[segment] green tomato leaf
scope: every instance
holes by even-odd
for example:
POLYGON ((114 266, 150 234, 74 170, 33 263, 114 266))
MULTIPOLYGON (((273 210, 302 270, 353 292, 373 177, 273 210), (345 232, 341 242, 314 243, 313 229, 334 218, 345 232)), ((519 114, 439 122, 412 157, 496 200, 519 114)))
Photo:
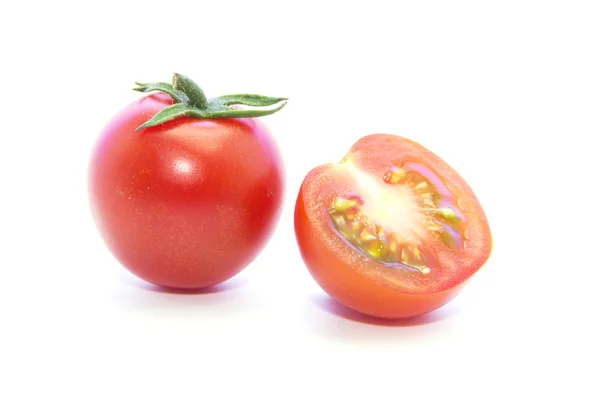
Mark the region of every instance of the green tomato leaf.
POLYGON ((155 91, 159 91, 167 94, 173 98, 176 102, 181 103, 187 103, 189 100, 185 93, 181 91, 174 89, 172 85, 168 83, 159 82, 153 83, 140 83, 136 82, 137 87, 132 90, 134 90, 145 93, 155 91))
POLYGON ((137 128, 136 131, 146 128, 159 125, 176 118, 183 116, 189 116, 197 118, 206 118, 206 116, 199 110, 190 106, 189 104, 183 103, 177 103, 165 108, 160 111, 151 119, 137 128))
POLYGON ((215 103, 220 104, 226 106, 234 104, 240 104, 255 107, 264 107, 269 106, 288 100, 287 98, 279 97, 271 97, 254 94, 235 94, 231 95, 226 95, 215 98, 210 100, 211 103, 215 103))
POLYGON ((276 107, 268 109, 241 109, 229 108, 213 109, 208 112, 205 117, 206 118, 216 119, 217 118, 251 118, 264 116, 272 114, 282 109, 287 103, 286 100, 276 107))

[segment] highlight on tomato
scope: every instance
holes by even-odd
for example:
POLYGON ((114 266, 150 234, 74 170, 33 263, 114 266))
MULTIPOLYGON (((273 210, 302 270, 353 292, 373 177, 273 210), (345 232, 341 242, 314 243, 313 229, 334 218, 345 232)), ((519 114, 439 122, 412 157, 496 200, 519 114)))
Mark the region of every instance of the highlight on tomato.
POLYGON ((458 173, 439 157, 419 144, 405 138, 388 134, 372 134, 364 137, 356 142, 341 162, 318 166, 308 173, 300 189, 295 208, 295 231, 300 252, 310 273, 325 292, 342 304, 361 313, 377 317, 395 319, 421 315, 439 308, 455 297, 468 280, 484 265, 491 253, 492 239, 486 215, 471 188, 458 173))
POLYGON ((116 114, 100 134, 92 154, 89 170, 89 194, 92 212, 101 235, 111 252, 131 272, 146 281, 161 286, 185 289, 203 288, 223 282, 240 272, 260 253, 268 241, 278 220, 282 204, 284 183, 283 165, 277 145, 264 123, 255 118, 274 113, 284 107, 287 99, 249 94, 230 95, 209 99, 193 81, 181 74, 174 74, 172 83, 137 84, 136 90, 144 93, 155 92, 137 100, 116 114))

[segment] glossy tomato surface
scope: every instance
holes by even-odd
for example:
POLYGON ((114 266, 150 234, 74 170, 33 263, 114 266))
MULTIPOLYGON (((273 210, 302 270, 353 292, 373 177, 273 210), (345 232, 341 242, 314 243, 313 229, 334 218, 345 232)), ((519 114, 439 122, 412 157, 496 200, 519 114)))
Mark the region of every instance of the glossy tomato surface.
POLYGON ((267 129, 260 120, 243 118, 204 120, 181 117, 157 126, 135 131, 159 111, 174 103, 169 96, 159 93, 141 98, 124 109, 108 123, 94 148, 89 171, 89 188, 92 211, 101 234, 109 248, 122 264, 139 277, 154 284, 175 288, 202 288, 225 281, 246 267, 260 252, 270 237, 279 216, 283 195, 283 170, 278 148, 267 129))
POLYGON ((374 134, 360 139, 350 150, 342 162, 322 165, 312 170, 306 177, 298 195, 295 212, 295 229, 300 252, 312 276, 329 295, 348 307, 365 314, 385 318, 401 318, 419 315, 435 310, 450 301, 489 257, 492 246, 491 234, 485 214, 473 191, 461 176, 440 158, 419 144, 396 135, 374 134))

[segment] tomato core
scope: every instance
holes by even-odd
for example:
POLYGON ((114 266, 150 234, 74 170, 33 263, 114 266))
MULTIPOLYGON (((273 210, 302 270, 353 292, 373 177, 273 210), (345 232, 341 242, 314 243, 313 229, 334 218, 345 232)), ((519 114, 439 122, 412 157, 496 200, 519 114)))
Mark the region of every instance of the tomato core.
POLYGON ((357 192, 340 194, 331 201, 327 210, 334 230, 338 233, 352 246, 367 256, 392 268, 402 268, 423 274, 429 274, 438 263, 435 254, 425 243, 435 240, 450 248, 456 249, 463 247, 465 223, 463 215, 455 199, 439 177, 427 167, 414 163, 392 163, 387 171, 380 176, 369 174, 353 163, 350 155, 336 167, 349 176, 357 192))

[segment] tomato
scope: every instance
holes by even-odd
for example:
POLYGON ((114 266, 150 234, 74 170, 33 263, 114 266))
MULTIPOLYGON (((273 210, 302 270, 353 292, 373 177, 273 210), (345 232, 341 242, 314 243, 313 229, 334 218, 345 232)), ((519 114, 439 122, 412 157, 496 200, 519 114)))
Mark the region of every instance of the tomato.
POLYGON ((195 84, 177 73, 172 84, 138 84, 141 92, 162 91, 142 97, 119 112, 104 128, 93 151, 89 169, 89 190, 92 213, 105 243, 120 262, 135 275, 151 283, 167 287, 187 289, 208 287, 224 281, 241 271, 260 253, 270 237, 279 217, 283 196, 283 166, 277 145, 266 127, 260 120, 236 116, 255 116, 266 115, 274 110, 240 109, 229 104, 247 104, 257 107, 285 100, 252 95, 225 96, 209 101, 195 84))
POLYGON ((361 313, 381 318, 405 318, 430 312, 449 302, 489 257, 492 246, 490 229, 484 212, 474 193, 462 177, 443 160, 419 144, 402 137, 386 134, 373 134, 356 141, 342 162, 322 165, 309 172, 300 189, 295 208, 295 230, 300 252, 310 273, 325 292, 342 304, 361 313))

